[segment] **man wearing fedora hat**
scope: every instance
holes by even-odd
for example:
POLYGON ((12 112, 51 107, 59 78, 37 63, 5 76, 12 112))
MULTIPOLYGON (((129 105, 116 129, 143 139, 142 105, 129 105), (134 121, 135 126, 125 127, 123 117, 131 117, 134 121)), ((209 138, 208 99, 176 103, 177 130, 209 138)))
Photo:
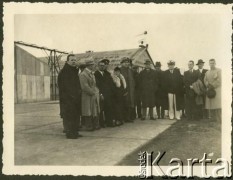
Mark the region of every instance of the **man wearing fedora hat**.
POLYGON ((182 108, 183 90, 183 80, 179 69, 177 68, 175 68, 175 62, 172 60, 171 60, 167 63, 169 69, 164 72, 164 80, 166 92, 168 95, 169 113, 169 119, 173 119, 175 118, 178 120, 180 120, 180 111, 182 108))
POLYGON ((94 74, 95 66, 94 60, 92 59, 88 59, 85 64, 86 68, 79 74, 81 87, 82 89, 82 119, 84 122, 84 126, 85 124, 84 130, 91 131, 95 130, 100 128, 99 124, 99 120, 98 118, 100 110, 99 103, 99 91, 97 87, 96 86, 96 82, 94 74))
POLYGON ((145 61, 145 69, 140 72, 139 77, 139 83, 140 95, 142 103, 142 116, 141 120, 145 120, 146 116, 146 111, 148 107, 149 109, 150 120, 155 120, 155 118, 153 115, 153 109, 155 105, 155 92, 157 91, 158 87, 158 82, 157 75, 153 69, 151 69, 151 64, 153 63, 149 59, 145 61))
MULTIPOLYGON (((204 85, 204 79, 205 75, 208 70, 203 68, 204 67, 204 63, 206 63, 201 59, 199 59, 196 65, 198 66, 197 73, 198 73, 198 77, 202 82, 204 85)), ((205 108, 205 95, 202 96, 204 104, 202 105, 198 105, 197 108, 197 112, 199 116, 200 119, 204 118, 208 118, 209 114, 208 116, 209 113, 208 112, 205 108)))
POLYGON ((203 68, 204 67, 204 63, 206 63, 201 59, 199 59, 196 65, 198 66, 198 70, 197 70, 199 78, 202 82, 204 82, 204 78, 206 73, 208 70, 203 68))
POLYGON ((156 108, 158 119, 164 119, 165 111, 165 109, 169 109, 167 108, 168 104, 168 97, 164 87, 164 79, 163 81, 164 75, 164 71, 161 70, 161 64, 160 62, 156 62, 155 65, 155 71, 158 77, 158 89, 155 95, 155 102, 156 108))
POLYGON ((95 72, 96 84, 100 92, 100 126, 103 127, 107 126, 108 127, 112 127, 114 126, 113 121, 113 115, 112 117, 113 111, 113 104, 112 100, 113 92, 113 81, 111 75, 107 70, 107 67, 110 61, 107 59, 105 58, 98 62, 98 70, 95 72))
POLYGON ((131 59, 127 57, 123 57, 121 63, 121 70, 120 68, 121 73, 124 77, 126 82, 126 90, 127 92, 125 97, 124 106, 124 110, 123 115, 124 113, 124 118, 125 122, 133 122, 134 118, 135 99, 135 82, 133 70, 130 68, 130 64, 132 60, 131 59))

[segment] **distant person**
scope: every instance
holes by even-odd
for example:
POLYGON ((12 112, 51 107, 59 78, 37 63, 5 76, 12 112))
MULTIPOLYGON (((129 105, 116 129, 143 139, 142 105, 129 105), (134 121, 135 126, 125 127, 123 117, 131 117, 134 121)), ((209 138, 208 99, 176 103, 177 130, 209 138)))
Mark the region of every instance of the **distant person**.
POLYGON ((188 120, 190 120, 194 119, 194 120, 198 119, 197 114, 197 108, 195 99, 196 97, 195 90, 194 92, 192 84, 197 81, 198 77, 198 72, 193 69, 194 67, 194 61, 190 60, 188 63, 188 68, 189 70, 184 72, 184 80, 185 90, 186 98, 185 107, 186 113, 188 120))
POLYGON ((98 70, 93 74, 95 74, 96 84, 99 90, 100 94, 100 126, 103 127, 107 126, 108 127, 112 127, 114 126, 113 119, 113 102, 112 98, 113 94, 113 81, 111 75, 107 70, 107 67, 110 61, 107 59, 102 59, 98 64, 98 70))
POLYGON ((217 68, 215 59, 210 59, 209 62, 210 70, 206 72, 204 79, 204 82, 207 89, 206 96, 206 103, 205 105, 206 109, 209 109, 211 114, 211 118, 216 121, 221 122, 221 81, 221 69, 217 68))
POLYGON ((158 119, 164 119, 165 117, 165 109, 168 109, 168 96, 165 90, 164 83, 164 71, 161 70, 161 64, 160 62, 156 62, 155 65, 155 72, 157 73, 158 79, 158 89, 156 93, 155 94, 155 102, 156 108, 158 119))
POLYGON ((66 137, 69 139, 75 139, 82 136, 78 134, 78 129, 77 129, 81 112, 81 89, 80 82, 78 74, 78 70, 76 68, 76 59, 75 55, 71 54, 67 55, 67 60, 63 68, 60 72, 58 76, 59 98, 62 105, 61 110, 62 108, 62 115, 64 127, 64 132, 66 133, 66 137))
POLYGON ((114 68, 114 71, 112 75, 113 80, 114 84, 113 93, 113 104, 114 108, 113 113, 114 111, 114 117, 116 121, 116 125, 118 126, 123 124, 124 122, 124 118, 123 114, 124 110, 124 99, 127 95, 127 91, 126 86, 127 88, 126 82, 123 76, 120 71, 120 69, 121 68, 118 67, 114 68))
POLYGON ((125 122, 134 122, 134 117, 135 99, 135 82, 133 70, 130 67, 131 58, 130 60, 128 57, 124 57, 123 59, 122 57, 121 66, 122 66, 120 70, 121 70, 121 74, 123 75, 126 82, 126 84, 127 94, 125 98, 124 109, 124 116, 125 122))
POLYGON ((180 120, 180 111, 182 108, 183 89, 183 82, 181 74, 178 68, 175 68, 175 62, 172 60, 171 59, 168 63, 168 67, 169 69, 164 72, 164 80, 166 92, 168 95, 169 113, 169 119, 171 119, 171 120, 175 118, 178 120, 180 120))
POLYGON ((87 60, 86 63, 86 67, 79 75, 82 92, 82 122, 83 120, 85 126, 83 130, 91 131, 95 130, 100 129, 99 120, 100 107, 99 106, 99 90, 96 86, 96 82, 94 74, 95 66, 95 64, 93 60, 87 60))
MULTIPOLYGON (((204 79, 205 75, 208 70, 203 68, 204 67, 204 63, 206 63, 201 59, 199 59, 197 64, 196 64, 198 67, 198 71, 197 69, 198 75, 198 77, 202 82, 204 85, 204 79)), ((209 113, 208 112, 205 108, 205 95, 202 96, 203 99, 203 103, 204 101, 203 105, 198 105, 197 108, 197 112, 199 116, 199 118, 207 118, 209 117, 209 113)))
POLYGON ((142 103, 142 116, 141 120, 145 120, 146 116, 147 108, 149 108, 149 115, 151 120, 155 120, 156 119, 153 114, 153 109, 155 106, 155 94, 158 88, 158 78, 156 72, 155 74, 155 70, 151 69, 152 62, 149 59, 145 61, 145 69, 140 72, 139 77, 139 83, 140 95, 142 103))

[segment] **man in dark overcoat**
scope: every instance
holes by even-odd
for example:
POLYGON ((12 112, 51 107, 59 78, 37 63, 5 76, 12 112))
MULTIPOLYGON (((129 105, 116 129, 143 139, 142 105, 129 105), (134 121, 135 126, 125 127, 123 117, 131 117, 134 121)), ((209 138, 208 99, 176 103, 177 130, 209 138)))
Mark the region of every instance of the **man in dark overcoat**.
POLYGON ((140 85, 139 79, 139 75, 138 66, 133 66, 132 69, 134 73, 135 85, 135 107, 136 105, 134 112, 134 117, 141 118, 142 116, 141 103, 140 94, 139 83, 140 85))
POLYGON ((124 121, 127 122, 133 122, 134 118, 133 111, 134 113, 135 103, 135 82, 133 70, 129 67, 130 65, 131 59, 127 57, 123 57, 121 62, 121 66, 122 66, 120 70, 122 75, 123 75, 126 82, 126 90, 127 92, 125 97, 124 108, 123 117, 124 115, 124 121))
POLYGON ((155 71, 157 75, 158 79, 158 90, 156 91, 155 98, 156 112, 157 110, 158 119, 164 119, 165 110, 168 109, 168 96, 165 90, 164 85, 164 71, 161 70, 161 64, 160 62, 156 62, 155 67, 155 71))
POLYGON ((151 69, 151 62, 149 59, 145 61, 145 69, 140 72, 139 76, 139 80, 140 84, 139 85, 141 101, 142 101, 142 116, 141 120, 145 120, 146 116, 146 111, 148 107, 149 109, 150 120, 155 120, 154 116, 153 115, 153 109, 155 105, 155 94, 158 88, 158 78, 156 73, 155 70, 151 69))
MULTIPOLYGON (((204 67, 204 63, 206 63, 201 59, 199 59, 197 64, 196 64, 198 67, 197 71, 198 75, 198 77, 203 83, 204 85, 204 79, 205 75, 208 70, 203 68, 204 67)), ((209 117, 208 112, 209 111, 205 109, 205 95, 201 96, 203 97, 203 100, 204 104, 202 105, 198 105, 197 108, 197 113, 199 116, 199 118, 207 118, 209 117)))
POLYGON ((98 62, 98 69, 95 73, 96 84, 99 90, 100 96, 100 126, 103 127, 107 126, 108 127, 112 127, 114 126, 113 121, 113 98, 113 81, 111 75, 107 70, 107 67, 110 61, 108 59, 104 59, 98 62))
POLYGON ((76 67, 76 60, 75 55, 71 54, 67 56, 67 60, 63 68, 60 72, 58 76, 58 80, 59 94, 60 104, 62 104, 61 108, 62 116, 66 134, 67 139, 75 139, 80 136, 82 136, 78 134, 78 129, 77 129, 80 117, 81 111, 81 88, 79 79, 78 75, 78 71, 76 67))
POLYGON ((189 70, 184 72, 184 80, 185 90, 186 98, 185 107, 186 113, 188 120, 196 119, 197 117, 197 108, 195 100, 196 95, 193 89, 193 88, 192 84, 197 81, 198 77, 198 72, 193 69, 194 65, 194 61, 190 60, 192 61, 189 61, 188 66, 189 70))
POLYGON ((183 82, 181 74, 179 69, 177 68, 175 68, 175 62, 172 60, 171 59, 168 63, 168 67, 169 69, 164 72, 164 80, 166 92, 168 94, 169 114, 169 119, 173 119, 175 118, 178 120, 180 120, 180 110, 182 109, 183 91, 183 82))

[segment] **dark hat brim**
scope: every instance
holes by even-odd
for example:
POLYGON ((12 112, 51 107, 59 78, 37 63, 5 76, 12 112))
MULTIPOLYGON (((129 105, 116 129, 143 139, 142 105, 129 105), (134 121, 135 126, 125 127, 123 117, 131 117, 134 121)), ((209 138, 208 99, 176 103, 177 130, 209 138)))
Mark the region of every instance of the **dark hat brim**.
POLYGON ((199 62, 195 65, 203 64, 206 62, 199 62))

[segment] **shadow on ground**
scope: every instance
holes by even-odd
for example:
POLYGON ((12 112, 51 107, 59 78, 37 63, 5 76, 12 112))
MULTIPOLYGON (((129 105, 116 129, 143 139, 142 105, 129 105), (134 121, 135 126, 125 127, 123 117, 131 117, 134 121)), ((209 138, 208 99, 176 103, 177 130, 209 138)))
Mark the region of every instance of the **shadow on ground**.
POLYGON ((221 127, 220 123, 216 122, 206 119, 207 120, 193 121, 182 120, 173 124, 172 126, 144 145, 138 148, 129 154, 120 161, 117 165, 132 166, 139 166, 138 155, 139 152, 147 151, 148 152, 154 152, 153 159, 155 159, 158 154, 158 151, 162 152, 164 151, 166 152, 162 159, 160 160, 159 165, 161 166, 165 165, 169 165, 170 160, 173 158, 177 158, 181 159, 184 165, 187 165, 187 159, 190 158, 194 159, 195 158, 202 159, 204 154, 207 153, 207 157, 213 160, 214 165, 217 158, 221 158, 221 127))

